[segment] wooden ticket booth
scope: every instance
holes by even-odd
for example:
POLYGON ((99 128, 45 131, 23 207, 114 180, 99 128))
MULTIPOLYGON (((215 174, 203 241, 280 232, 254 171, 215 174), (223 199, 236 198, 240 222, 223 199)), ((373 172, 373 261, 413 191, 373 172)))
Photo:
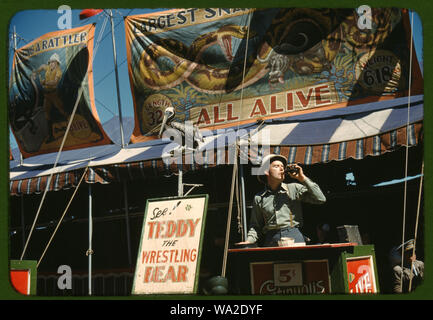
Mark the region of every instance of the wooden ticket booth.
POLYGON ((273 295, 345 293, 379 293, 375 253, 373 245, 358 245, 354 243, 332 243, 334 244, 310 245, 283 247, 229 249, 228 264, 229 264, 227 276, 232 294, 273 295))

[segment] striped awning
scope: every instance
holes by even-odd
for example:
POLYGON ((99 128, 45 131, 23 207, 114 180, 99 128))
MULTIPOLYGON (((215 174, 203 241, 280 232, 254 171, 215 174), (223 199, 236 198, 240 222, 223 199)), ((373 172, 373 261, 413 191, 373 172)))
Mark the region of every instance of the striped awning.
POLYGON ((38 166, 33 159, 32 165, 13 168, 10 173, 10 191, 12 195, 39 193, 43 191, 46 186, 49 174, 54 174, 48 190, 53 191, 75 187, 86 167, 90 168, 86 174, 86 182, 91 183, 109 183, 115 181, 145 179, 152 176, 169 175, 181 168, 184 172, 214 167, 233 163, 234 147, 238 145, 241 163, 257 165, 267 153, 285 154, 289 161, 307 165, 344 160, 350 158, 361 160, 368 156, 376 156, 396 150, 403 146, 415 146, 421 142, 423 123, 423 96, 411 97, 409 109, 407 98, 389 100, 285 118, 274 119, 248 125, 221 130, 203 132, 206 140, 199 150, 176 158, 170 154, 180 146, 166 139, 161 139, 117 149, 111 148, 109 152, 99 152, 98 156, 63 161, 54 169, 49 165, 45 164, 38 166))

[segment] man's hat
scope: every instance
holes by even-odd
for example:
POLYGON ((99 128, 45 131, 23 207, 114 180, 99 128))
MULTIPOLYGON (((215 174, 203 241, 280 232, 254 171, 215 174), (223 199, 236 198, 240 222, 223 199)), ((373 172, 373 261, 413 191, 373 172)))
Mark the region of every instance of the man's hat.
POLYGON ((277 154, 267 154, 262 160, 261 165, 259 169, 259 174, 257 175, 258 181, 265 184, 266 183, 265 172, 265 171, 269 169, 270 165, 273 161, 278 160, 282 162, 284 167, 288 166, 287 165, 287 158, 281 155, 277 154))
POLYGON ((58 63, 59 65, 60 63, 60 59, 58 54, 56 53, 55 53, 49 58, 48 63, 52 61, 54 61, 58 63))
POLYGON ((411 239, 405 242, 401 245, 397 247, 397 250, 401 250, 402 247, 404 247, 404 251, 407 252, 405 251, 413 250, 415 245, 415 243, 414 239, 411 239))

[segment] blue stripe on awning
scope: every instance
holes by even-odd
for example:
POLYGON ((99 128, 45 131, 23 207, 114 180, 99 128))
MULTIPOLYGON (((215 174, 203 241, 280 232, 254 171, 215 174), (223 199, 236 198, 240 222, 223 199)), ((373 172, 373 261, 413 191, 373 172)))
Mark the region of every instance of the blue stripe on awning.
POLYGON ((324 163, 328 162, 329 161, 330 145, 328 144, 324 145, 323 145, 322 149, 322 153, 321 162, 324 163))
POLYGON ((346 150, 347 142, 343 142, 339 144, 338 160, 342 160, 346 158, 346 150))
POLYGON ((295 161, 297 148, 296 147, 292 147, 291 149, 290 147, 290 150, 288 158, 288 162, 290 163, 294 163, 295 161))
POLYGON ((408 123, 413 123, 419 121, 423 119, 424 112, 423 107, 424 107, 423 103, 418 104, 410 106, 409 113, 406 105, 398 108, 394 108, 391 113, 388 117, 383 125, 380 129, 381 132, 387 132, 394 129, 402 126, 408 123), (409 116, 409 121, 407 120, 409 116))
MULTIPOLYGON (((386 115, 381 126, 376 128, 366 120, 363 119, 372 113, 365 113, 349 114, 344 117, 336 118, 332 118, 299 122, 290 132, 289 128, 286 136, 281 137, 280 145, 315 145, 328 143, 333 137, 337 130, 342 130, 342 125, 352 126, 359 130, 359 135, 363 134, 362 128, 358 128, 357 121, 360 121, 363 125, 368 126, 370 131, 374 131, 374 133, 367 133, 359 138, 380 134, 403 126, 407 124, 407 108, 399 108, 390 110, 386 115)), ((410 112, 409 123, 417 122, 423 119, 423 103, 410 107, 410 112)), ((287 122, 288 128, 293 125, 293 121, 287 122)), ((385 116, 382 111, 381 117, 385 116)), ((280 129, 282 133, 285 130, 280 129)), ((272 127, 272 124, 267 125, 272 127)), ((281 122, 279 125, 283 125, 281 122)))
MULTIPOLYGON (((402 97, 398 98, 367 103, 348 106, 342 108, 338 108, 324 111, 313 112, 300 115, 284 117, 275 119, 271 119, 264 121, 267 123, 277 123, 291 121, 291 122, 302 121, 309 121, 319 119, 326 119, 338 117, 344 117, 350 115, 350 114, 367 113, 383 110, 391 108, 396 108, 400 107, 404 108, 408 106, 408 97, 402 97)), ((423 103, 424 95, 418 95, 416 96, 411 96, 410 102, 411 106, 414 106, 423 103)))
POLYGON ((364 141, 365 140, 361 139, 356 142, 356 159, 362 159, 364 154, 364 141))
POLYGON ((319 144, 328 142, 334 133, 337 128, 341 125, 341 119, 328 119, 324 120, 317 120, 305 122, 299 122, 295 128, 281 141, 281 145, 304 145, 319 144))
POLYGON ((313 152, 313 148, 312 146, 308 146, 305 154, 304 163, 308 165, 309 164, 311 164, 312 160, 313 152))
POLYGON ((380 155, 381 153, 381 143, 380 138, 379 136, 375 136, 374 138, 373 136, 373 155, 380 155))

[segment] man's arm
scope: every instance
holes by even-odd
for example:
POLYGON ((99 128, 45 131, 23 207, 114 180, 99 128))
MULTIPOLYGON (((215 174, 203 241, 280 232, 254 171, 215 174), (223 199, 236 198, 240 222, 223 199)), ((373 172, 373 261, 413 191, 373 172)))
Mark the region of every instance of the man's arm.
POLYGON ((254 200, 254 203, 250 219, 249 228, 246 241, 236 243, 236 245, 241 245, 246 244, 255 243, 257 242, 259 238, 259 234, 263 228, 263 218, 261 214, 260 210, 258 206, 258 200, 257 195, 254 200))
POLYGON ((301 197, 302 201, 308 202, 314 204, 322 204, 326 202, 326 198, 325 196, 318 185, 314 182, 308 178, 306 178, 302 183, 304 188, 306 188, 306 192, 303 192, 301 197))
POLYGON ((308 178, 304 173, 302 167, 296 164, 290 165, 298 170, 287 173, 291 177, 299 181, 302 184, 295 184, 296 189, 295 194, 290 195, 292 198, 315 204, 321 204, 326 202, 326 198, 318 185, 308 178))
POLYGON ((32 77, 35 78, 37 74, 38 74, 42 71, 47 69, 45 68, 48 68, 48 65, 44 64, 43 64, 37 69, 32 71, 32 77))

